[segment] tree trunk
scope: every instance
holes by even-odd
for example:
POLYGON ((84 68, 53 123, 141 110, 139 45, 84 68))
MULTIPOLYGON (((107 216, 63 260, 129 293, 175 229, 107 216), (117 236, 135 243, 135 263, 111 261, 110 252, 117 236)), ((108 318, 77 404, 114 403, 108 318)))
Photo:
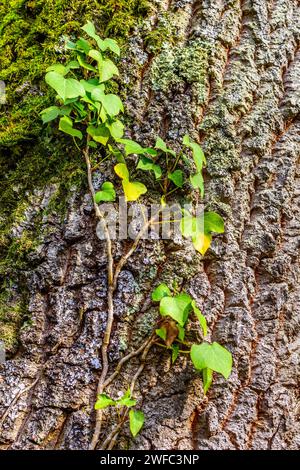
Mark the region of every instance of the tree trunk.
MULTIPOLYGON (((215 237, 211 248, 204 258, 192 251, 188 242, 143 241, 122 272, 115 297, 116 316, 110 353, 111 371, 125 352, 139 346, 157 320, 157 310, 150 300, 151 289, 160 282, 176 282, 194 297, 209 321, 210 338, 231 349, 234 361, 233 371, 228 381, 217 375, 206 398, 203 394, 202 381, 184 356, 172 365, 169 354, 152 348, 137 386, 136 398, 146 417, 144 429, 134 441, 125 427, 114 448, 151 449, 294 449, 299 447, 299 410, 297 401, 299 389, 300 219, 300 123, 299 116, 300 98, 299 3, 295 0, 156 0, 151 13, 130 35, 125 59, 122 64, 122 82, 127 84, 126 108, 131 121, 131 137, 143 144, 152 144, 158 134, 175 148, 186 132, 201 143, 207 158, 205 178, 207 206, 221 214, 226 222, 225 234, 215 237)), ((101 371, 100 350, 107 314, 105 256, 104 242, 96 237, 96 224, 90 197, 73 188, 64 221, 54 213, 43 216, 43 240, 32 256, 33 267, 25 272, 29 292, 28 307, 32 322, 20 330, 20 349, 2 365, 0 388, 2 425, 1 444, 2 449, 88 449, 95 419, 93 408, 98 377, 101 371)), ((45 209, 56 187, 48 186, 43 193, 36 191, 31 209, 14 229, 19 234, 34 222, 34 215, 45 209)), ((139 365, 139 359, 134 359, 110 390, 125 390, 139 365)), ((115 260, 128 248, 128 241, 114 243, 115 260)), ((112 429, 113 422, 107 418, 103 426, 104 436, 112 429)), ((95 180, 96 190, 105 178, 99 174, 95 180)))

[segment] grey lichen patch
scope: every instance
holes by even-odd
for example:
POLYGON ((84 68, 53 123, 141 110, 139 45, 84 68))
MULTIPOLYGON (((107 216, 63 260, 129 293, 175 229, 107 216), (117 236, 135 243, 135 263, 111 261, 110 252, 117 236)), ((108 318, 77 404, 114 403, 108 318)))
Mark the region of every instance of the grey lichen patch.
POLYGON ((150 77, 153 90, 158 91, 166 92, 171 89, 173 85, 178 85, 182 82, 192 86, 192 91, 196 104, 202 104, 206 101, 208 92, 209 84, 208 80, 210 47, 209 43, 199 40, 194 40, 184 47, 180 45, 171 48, 169 44, 165 44, 162 48, 161 53, 154 59, 150 73, 150 77))

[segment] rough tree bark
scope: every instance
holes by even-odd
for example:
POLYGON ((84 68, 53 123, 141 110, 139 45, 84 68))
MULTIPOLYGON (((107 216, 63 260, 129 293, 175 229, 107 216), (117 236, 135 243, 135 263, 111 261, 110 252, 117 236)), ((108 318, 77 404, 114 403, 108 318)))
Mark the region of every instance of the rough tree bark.
MULTIPOLYGON (((151 288, 158 283, 175 280, 194 296, 207 317, 212 339, 226 345, 234 355, 234 370, 228 382, 217 376, 207 398, 203 398, 201 381, 183 357, 171 367, 169 355, 153 351, 138 384, 137 397, 146 415, 145 429, 133 442, 125 429, 115 447, 138 449, 293 449, 299 448, 299 368, 300 265, 299 260, 300 232, 300 121, 299 116, 300 96, 299 3, 295 0, 161 0, 151 2, 155 8, 144 26, 150 33, 167 31, 159 51, 147 54, 138 29, 131 35, 122 73, 131 89, 126 104, 133 123, 131 136, 141 143, 153 143, 154 135, 160 135, 174 146, 187 131, 202 143, 208 162, 206 174, 207 203, 226 218, 226 233, 215 238, 211 249, 204 259, 194 253, 187 242, 144 241, 121 275, 115 299, 116 318, 110 355, 112 366, 125 351, 137 347, 155 322, 156 312, 149 299, 151 288)), ((34 256, 36 268, 27 273, 32 326, 21 330, 21 347, 15 357, 5 362, 1 370, 1 449, 86 449, 91 438, 94 419, 92 411, 97 381, 101 367, 99 350, 107 316, 104 243, 95 236, 95 221, 89 196, 80 194, 74 189, 64 223, 54 214, 44 219, 45 238, 34 256)), ((18 230, 31 223, 34 214, 44 208, 55 188, 49 187, 37 200, 18 230)), ((123 391, 139 363, 137 359, 122 374, 116 387, 123 391)), ((114 254, 117 259, 126 248, 128 242, 115 242, 114 254)), ((99 174, 95 181, 96 188, 105 178, 99 174)), ((113 423, 106 421, 104 429, 107 434, 113 423)))

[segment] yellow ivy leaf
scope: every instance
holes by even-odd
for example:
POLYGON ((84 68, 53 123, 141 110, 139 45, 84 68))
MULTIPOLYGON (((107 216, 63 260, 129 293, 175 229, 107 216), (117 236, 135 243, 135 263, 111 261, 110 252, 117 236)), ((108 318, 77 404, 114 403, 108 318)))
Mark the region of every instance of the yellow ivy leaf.
MULTIPOLYGON (((127 179, 124 178, 122 182, 123 188, 125 195, 126 200, 129 201, 136 201, 139 197, 141 195, 147 192, 147 188, 146 187, 143 183, 137 182, 131 182, 127 179)), ((121 165, 126 166, 123 164, 119 164, 115 166, 117 166, 121 165)))
POLYGON ((122 163, 118 163, 114 168, 115 173, 122 179, 128 181, 129 179, 129 173, 126 164, 122 163))
POLYGON ((208 233, 198 233, 197 236, 192 239, 195 249, 203 255, 204 255, 210 246, 212 239, 212 235, 208 233))

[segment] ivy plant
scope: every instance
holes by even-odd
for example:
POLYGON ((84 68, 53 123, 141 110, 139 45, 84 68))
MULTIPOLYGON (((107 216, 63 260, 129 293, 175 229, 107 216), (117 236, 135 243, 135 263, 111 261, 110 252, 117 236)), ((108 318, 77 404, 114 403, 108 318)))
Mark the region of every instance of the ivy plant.
MULTIPOLYGON (((48 127, 53 120, 58 120, 58 129, 71 138, 86 163, 88 184, 94 206, 95 215, 103 224, 106 242, 108 291, 107 296, 107 322, 101 349, 102 368, 97 387, 96 418, 90 449, 96 449, 101 433, 103 410, 116 409, 119 419, 117 426, 102 444, 102 448, 112 449, 121 426, 129 419, 130 434, 135 437, 142 428, 144 421, 143 412, 135 408, 136 400, 132 397, 137 379, 142 372, 148 354, 152 346, 163 340, 160 345, 171 350, 173 363, 180 354, 189 354, 196 370, 202 373, 205 394, 211 385, 213 371, 220 373, 227 379, 231 369, 231 354, 219 344, 205 341, 200 344, 192 343, 187 351, 180 348, 186 345, 186 328, 192 315, 198 319, 204 339, 207 335, 207 325, 205 317, 189 294, 182 292, 172 292, 167 285, 161 284, 152 292, 152 300, 159 303, 161 321, 159 325, 138 349, 122 358, 112 374, 108 377, 109 366, 108 353, 114 319, 114 296, 120 272, 136 248, 144 233, 154 220, 146 221, 129 250, 117 261, 113 259, 112 243, 106 221, 99 204, 103 202, 113 202, 122 193, 128 202, 139 201, 144 198, 150 187, 157 194, 160 214, 169 198, 175 198, 177 193, 190 194, 195 190, 203 199, 204 195, 203 169, 207 162, 201 146, 186 134, 176 149, 172 148, 158 135, 151 148, 124 137, 125 129, 122 118, 124 107, 119 95, 110 91, 119 88, 115 80, 120 76, 117 64, 121 52, 118 43, 112 38, 102 38, 98 35, 94 24, 89 21, 82 28, 83 36, 74 41, 66 41, 67 60, 63 64, 57 63, 48 67, 44 81, 55 91, 54 104, 41 112, 41 118, 48 127), (133 357, 141 355, 142 364, 133 378, 128 390, 117 400, 104 392, 114 380, 123 365, 133 357), (105 181, 96 192, 93 185, 93 171, 104 170, 111 175, 111 181, 105 181)), ((183 237, 191 239, 196 251, 203 256, 211 245, 212 233, 224 233, 224 221, 216 212, 204 212, 196 217, 192 212, 183 211, 180 226, 183 237)))
POLYGON ((160 314, 163 320, 162 325, 156 331, 156 335, 163 340, 167 348, 172 350, 172 362, 175 362, 180 352, 186 354, 188 353, 196 370, 202 372, 204 393, 206 394, 212 382, 212 375, 214 371, 221 374, 227 380, 231 372, 232 364, 232 355, 228 350, 215 341, 211 344, 206 341, 199 344, 190 344, 184 342, 186 334, 186 328, 191 315, 195 316, 199 322, 201 329, 203 338, 207 337, 208 331, 206 319, 190 295, 185 292, 183 292, 172 295, 171 291, 168 286, 164 284, 160 284, 152 293, 152 300, 159 303, 159 308, 160 314), (191 349, 180 350, 180 344, 189 345, 191 349))

